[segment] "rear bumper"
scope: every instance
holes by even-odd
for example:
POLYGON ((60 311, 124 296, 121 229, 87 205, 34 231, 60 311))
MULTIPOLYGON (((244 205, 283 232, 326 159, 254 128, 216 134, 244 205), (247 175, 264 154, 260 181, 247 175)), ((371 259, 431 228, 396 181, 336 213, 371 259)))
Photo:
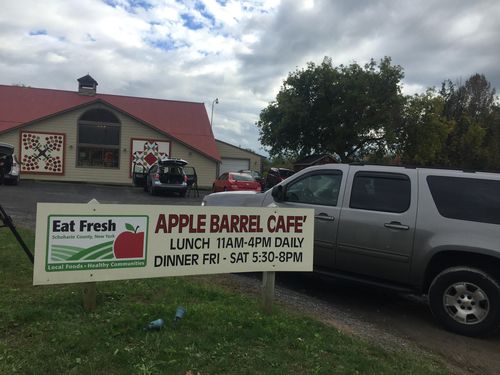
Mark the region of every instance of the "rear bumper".
POLYGON ((159 182, 154 182, 153 184, 153 188, 157 190, 167 191, 174 192, 182 193, 187 191, 187 184, 174 185, 172 184, 166 184, 159 182))
MULTIPOLYGON (((20 176, 18 175, 5 174, 3 178, 4 183, 9 183, 18 184, 16 183, 20 180, 20 176)), ((1 180, 1 176, 0 178, 1 180)))

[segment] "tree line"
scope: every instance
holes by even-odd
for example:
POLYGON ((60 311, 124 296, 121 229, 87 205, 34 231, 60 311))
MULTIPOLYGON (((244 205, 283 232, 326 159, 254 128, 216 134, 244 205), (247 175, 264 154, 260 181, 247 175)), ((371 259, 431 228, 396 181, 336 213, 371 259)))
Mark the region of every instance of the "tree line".
POLYGON ((268 148, 271 159, 295 159, 317 153, 338 153, 344 162, 359 161, 425 166, 436 166, 467 169, 488 170, 500 170, 500 109, 494 89, 483 74, 474 74, 463 83, 444 80, 440 89, 430 88, 424 93, 404 96, 401 91, 401 82, 404 77, 403 67, 393 64, 390 58, 386 57, 377 62, 373 59, 363 66, 356 64, 334 66, 327 56, 320 65, 309 62, 306 67, 289 73, 274 101, 261 111, 258 125, 261 143, 268 148))

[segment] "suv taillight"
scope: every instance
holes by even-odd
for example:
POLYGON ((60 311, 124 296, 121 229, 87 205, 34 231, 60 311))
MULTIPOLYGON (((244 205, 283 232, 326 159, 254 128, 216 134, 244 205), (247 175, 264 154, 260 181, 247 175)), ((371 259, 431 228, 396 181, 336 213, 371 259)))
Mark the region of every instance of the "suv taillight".
POLYGON ((184 175, 184 182, 187 183, 188 182, 188 178, 187 175, 184 175))

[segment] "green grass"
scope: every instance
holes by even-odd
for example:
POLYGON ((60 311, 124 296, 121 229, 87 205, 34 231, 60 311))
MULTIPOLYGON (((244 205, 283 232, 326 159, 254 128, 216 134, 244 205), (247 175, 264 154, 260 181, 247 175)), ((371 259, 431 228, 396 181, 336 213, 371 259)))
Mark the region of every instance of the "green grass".
MULTIPOLYGON (((8 230, 0 228, 0 374, 185 374, 189 371, 204 374, 446 374, 446 368, 433 357, 400 350, 388 352, 376 346, 341 333, 333 328, 278 306, 271 317, 260 312, 257 300, 193 278, 184 277, 107 282, 98 283, 98 307, 94 313, 85 313, 82 308, 81 286, 76 284, 36 287, 32 287, 32 266, 8 230), (143 330, 147 322, 161 317, 168 323, 160 332, 147 332, 143 330), (175 328, 171 323, 178 305, 187 308, 186 315, 175 328)), ((33 233, 23 229, 22 236, 33 249, 33 233)))

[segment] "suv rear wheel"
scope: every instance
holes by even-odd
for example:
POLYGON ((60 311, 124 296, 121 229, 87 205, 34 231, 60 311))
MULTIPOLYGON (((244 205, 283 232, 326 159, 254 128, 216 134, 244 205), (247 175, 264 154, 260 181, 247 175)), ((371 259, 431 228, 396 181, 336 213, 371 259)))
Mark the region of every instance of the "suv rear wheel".
POLYGON ((480 336, 493 333, 500 326, 500 287, 497 281, 485 272, 479 269, 464 267, 453 267, 443 271, 434 278, 429 290, 429 302, 433 315, 449 330, 466 336, 480 336))

